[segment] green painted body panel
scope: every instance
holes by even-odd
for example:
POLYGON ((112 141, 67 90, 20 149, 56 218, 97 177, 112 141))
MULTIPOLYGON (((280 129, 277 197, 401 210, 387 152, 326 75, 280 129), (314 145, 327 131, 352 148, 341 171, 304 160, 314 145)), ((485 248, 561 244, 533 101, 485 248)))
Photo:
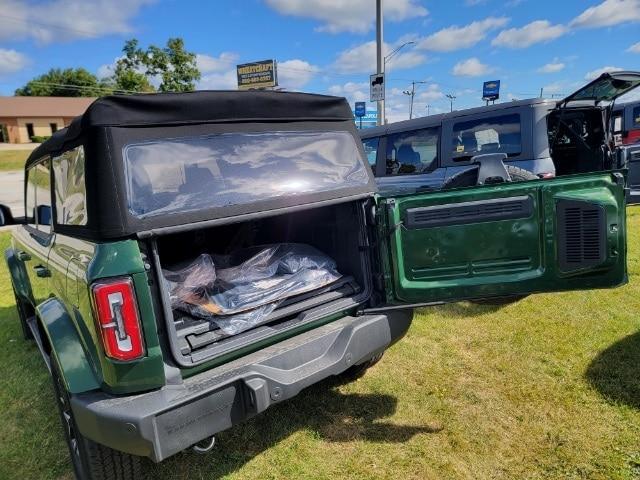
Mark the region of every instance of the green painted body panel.
POLYGON ((135 392, 157 388, 165 384, 163 360, 158 339, 156 319, 152 303, 147 276, 137 241, 129 240, 104 243, 94 243, 57 234, 49 255, 50 282, 53 295, 60 298, 73 322, 83 349, 103 390, 117 394, 135 392), (103 353, 101 340, 94 321, 90 285, 100 279, 120 276, 127 275, 133 279, 145 341, 146 356, 139 360, 125 363, 109 359, 103 353))
POLYGON ((83 348, 73 321, 59 300, 52 298, 40 304, 35 312, 41 321, 52 348, 51 353, 55 358, 61 370, 67 389, 71 393, 79 393, 99 389, 100 384, 83 348))
POLYGON ((604 173, 579 175, 546 180, 491 185, 391 198, 378 197, 382 243, 381 261, 383 265, 388 304, 424 303, 542 292, 612 287, 625 283, 627 279, 626 266, 625 209, 623 186, 611 174, 604 173), (607 227, 605 261, 594 267, 568 273, 560 271, 557 258, 556 202, 561 199, 589 201, 604 207, 607 227), (407 209, 455 204, 462 202, 479 202, 502 198, 522 197, 530 197, 534 212, 526 218, 478 221, 472 218, 462 224, 410 229, 402 225, 407 209))

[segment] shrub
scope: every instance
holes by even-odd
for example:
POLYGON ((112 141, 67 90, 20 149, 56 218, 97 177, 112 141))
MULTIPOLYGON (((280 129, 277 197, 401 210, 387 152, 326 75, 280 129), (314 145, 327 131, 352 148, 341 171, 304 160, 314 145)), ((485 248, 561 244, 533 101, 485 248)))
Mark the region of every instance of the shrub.
POLYGON ((31 141, 35 143, 42 143, 51 137, 49 136, 39 136, 35 135, 30 137, 31 141))

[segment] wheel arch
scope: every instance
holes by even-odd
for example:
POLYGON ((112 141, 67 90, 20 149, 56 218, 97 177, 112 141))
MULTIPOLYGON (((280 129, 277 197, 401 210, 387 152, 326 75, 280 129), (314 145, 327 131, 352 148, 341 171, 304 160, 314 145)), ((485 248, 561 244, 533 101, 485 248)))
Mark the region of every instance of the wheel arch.
MULTIPOLYGON (((43 344, 47 342, 50 350, 48 354, 54 358, 60 369, 60 374, 69 393, 74 394, 100 389, 100 384, 89 360, 73 321, 60 300, 54 297, 47 300, 36 307, 36 320, 44 333, 45 338, 41 339, 43 344)), ((42 353, 47 356, 47 351, 42 353)))

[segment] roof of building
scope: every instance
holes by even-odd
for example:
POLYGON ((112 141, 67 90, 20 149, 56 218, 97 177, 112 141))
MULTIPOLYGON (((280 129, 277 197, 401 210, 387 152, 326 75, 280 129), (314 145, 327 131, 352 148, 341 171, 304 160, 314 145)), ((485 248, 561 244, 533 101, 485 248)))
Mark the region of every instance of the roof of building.
POLYGON ((43 97, 21 96, 0 96, 0 117, 75 117, 83 114, 90 104, 97 100, 92 97, 43 97))

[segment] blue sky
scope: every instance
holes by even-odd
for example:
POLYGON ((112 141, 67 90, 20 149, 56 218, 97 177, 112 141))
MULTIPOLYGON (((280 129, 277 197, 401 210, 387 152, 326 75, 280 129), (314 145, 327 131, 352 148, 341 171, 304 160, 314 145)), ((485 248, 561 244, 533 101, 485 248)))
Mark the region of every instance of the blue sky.
MULTIPOLYGON (((279 62, 280 84, 288 89, 343 95, 351 101, 368 100, 368 76, 375 71, 374 0, 234 0, 198 1, 176 0, 50 0, 46 1, 0 0, 0 95, 10 95, 18 87, 52 67, 83 67, 100 75, 107 75, 126 38, 138 38, 143 46, 163 43, 171 36, 183 37, 188 49, 197 53, 203 76, 198 88, 235 88, 235 63, 274 58, 279 62)), ((389 63, 387 76, 388 116, 391 121, 408 117, 408 96, 402 93, 414 81, 427 82, 417 85, 414 110, 419 115, 425 115, 427 103, 432 114, 450 108, 445 93, 456 94, 456 109, 479 105, 483 80, 501 79, 503 100, 536 96, 543 87, 545 96, 567 94, 604 69, 640 69, 640 0, 447 0, 385 0, 384 34, 388 52, 407 41, 416 42, 403 48, 389 63)))

